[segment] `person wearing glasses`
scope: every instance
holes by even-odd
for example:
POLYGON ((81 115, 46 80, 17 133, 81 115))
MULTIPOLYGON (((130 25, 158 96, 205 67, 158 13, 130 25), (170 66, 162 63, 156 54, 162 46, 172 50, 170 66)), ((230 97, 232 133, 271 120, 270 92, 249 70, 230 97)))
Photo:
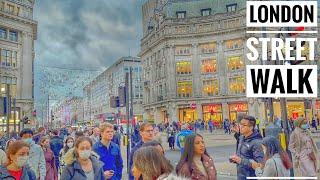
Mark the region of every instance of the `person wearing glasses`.
POLYGON ((247 116, 243 116, 240 122, 240 132, 241 136, 239 138, 239 143, 238 148, 236 153, 237 154, 230 157, 230 162, 238 164, 237 165, 237 172, 238 180, 246 180, 248 176, 249 177, 256 177, 255 171, 252 167, 252 160, 258 163, 259 163, 263 164, 264 160, 264 154, 261 146, 262 138, 261 134, 256 130, 255 129, 256 121, 254 117, 245 115, 247 116))
MULTIPOLYGON (((140 129, 141 141, 136 144, 135 147, 132 148, 129 158, 129 169, 131 170, 132 169, 133 159, 134 154, 138 149, 142 147, 143 144, 152 141, 154 138, 154 129, 151 123, 143 123, 140 127, 140 129)), ((129 179, 132 180, 134 179, 134 176, 133 176, 131 171, 130 171, 130 175, 129 179)))

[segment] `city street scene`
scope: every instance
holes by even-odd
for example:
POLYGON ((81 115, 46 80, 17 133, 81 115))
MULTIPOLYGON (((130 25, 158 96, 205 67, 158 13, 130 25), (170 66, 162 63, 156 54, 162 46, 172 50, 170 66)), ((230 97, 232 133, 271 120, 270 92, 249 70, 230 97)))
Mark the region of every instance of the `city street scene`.
MULTIPOLYGON (((249 14, 247 0, 0 0, 0 180, 141 180, 214 180, 283 179, 287 178, 320 179, 320 113, 319 84, 316 91, 307 87, 307 75, 298 77, 286 74, 282 77, 292 81, 305 80, 302 84, 283 83, 280 78, 273 80, 272 89, 291 88, 291 93, 307 90, 317 92, 317 97, 308 96, 248 96, 247 65, 279 65, 293 67, 316 67, 317 80, 310 81, 310 87, 320 83, 318 27, 302 23, 294 27, 247 27, 249 16, 253 22, 264 21, 260 12, 258 20, 249 14), (249 46, 247 40, 251 38, 266 38, 263 43, 249 46), (255 62, 249 58, 253 47, 257 48, 255 62), (295 44, 281 41, 300 38, 304 40, 295 44), (272 38, 278 39, 276 43, 271 43, 272 38), (281 59, 282 54, 290 60, 281 59), (275 54, 271 49, 276 46, 275 54)), ((288 5, 267 11, 269 6, 249 9, 265 12, 265 20, 269 12, 273 21, 290 21, 290 16, 296 24, 304 15, 317 23, 320 16, 316 15, 319 0, 312 5, 294 6, 285 1, 288 5), (289 12, 286 17, 275 11, 289 12), (298 10, 306 11, 295 18, 298 10)), ((263 88, 265 79, 258 77, 256 85, 263 88)))

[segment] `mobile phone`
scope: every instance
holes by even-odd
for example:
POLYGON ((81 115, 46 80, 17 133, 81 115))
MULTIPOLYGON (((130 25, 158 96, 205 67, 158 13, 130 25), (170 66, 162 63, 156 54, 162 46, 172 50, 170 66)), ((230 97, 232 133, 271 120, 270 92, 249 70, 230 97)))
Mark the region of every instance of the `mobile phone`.
POLYGON ((114 173, 114 170, 108 170, 112 173, 114 173))

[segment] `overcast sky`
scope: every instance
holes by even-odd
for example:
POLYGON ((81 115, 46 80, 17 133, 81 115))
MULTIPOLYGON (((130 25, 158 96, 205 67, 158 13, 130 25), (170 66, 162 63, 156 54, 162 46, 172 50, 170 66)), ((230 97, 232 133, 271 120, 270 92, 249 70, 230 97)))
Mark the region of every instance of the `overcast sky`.
POLYGON ((38 38, 35 44, 36 56, 37 63, 43 65, 82 68, 92 68, 104 66, 106 67, 110 65, 120 57, 129 55, 129 51, 132 56, 136 56, 140 49, 139 45, 142 33, 141 20, 141 10, 142 0, 37 0, 34 11, 34 18, 38 23, 38 38))

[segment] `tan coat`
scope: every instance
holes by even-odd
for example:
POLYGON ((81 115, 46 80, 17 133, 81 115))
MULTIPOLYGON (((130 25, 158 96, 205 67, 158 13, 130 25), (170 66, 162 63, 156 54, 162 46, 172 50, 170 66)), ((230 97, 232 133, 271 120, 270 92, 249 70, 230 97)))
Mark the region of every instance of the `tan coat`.
POLYGON ((294 131, 292 133, 290 137, 289 147, 288 147, 292 154, 295 174, 297 176, 316 176, 316 173, 320 171, 319 156, 317 147, 311 136, 310 132, 302 129, 298 127, 296 127, 294 131), (314 154, 315 160, 314 159, 313 161, 311 157, 313 153, 314 154))

